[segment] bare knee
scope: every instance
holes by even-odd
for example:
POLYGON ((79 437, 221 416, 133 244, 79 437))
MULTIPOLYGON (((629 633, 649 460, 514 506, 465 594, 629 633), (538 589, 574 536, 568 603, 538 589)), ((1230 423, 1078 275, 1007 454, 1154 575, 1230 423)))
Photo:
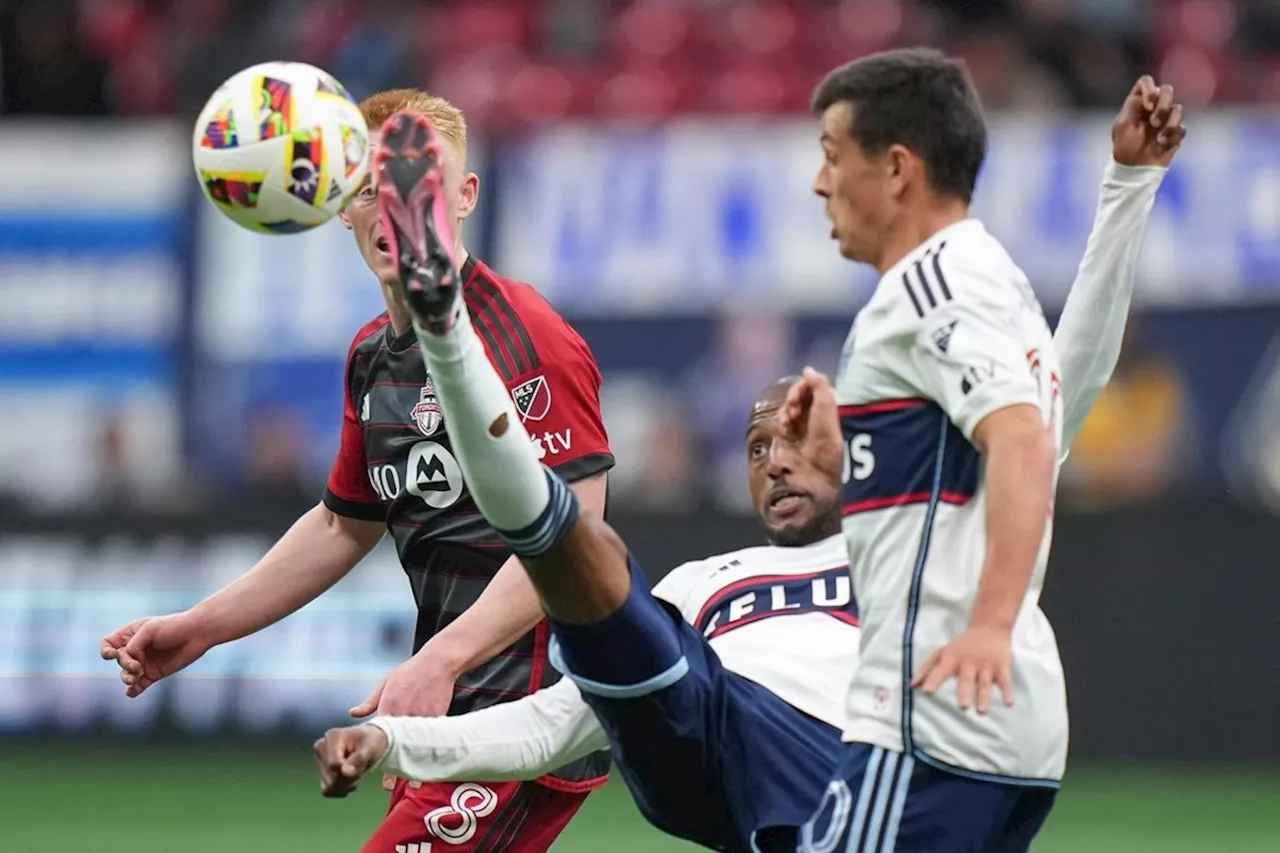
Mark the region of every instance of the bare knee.
POLYGON ((583 513, 559 545, 545 556, 521 559, 549 616, 566 622, 587 623, 601 620, 616 612, 625 602, 630 590, 630 569, 627 548, 619 535, 604 521, 583 513))

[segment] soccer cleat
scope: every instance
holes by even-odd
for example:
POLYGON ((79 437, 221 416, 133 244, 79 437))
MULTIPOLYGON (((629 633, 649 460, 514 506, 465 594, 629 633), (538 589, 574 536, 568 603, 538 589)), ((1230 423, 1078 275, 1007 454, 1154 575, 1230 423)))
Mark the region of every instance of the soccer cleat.
POLYGON ((443 148, 429 120, 417 112, 404 110, 394 114, 383 124, 381 143, 375 155, 375 172, 379 218, 392 255, 396 258, 408 305, 421 329, 434 334, 442 334, 452 329, 461 311, 460 278, 452 256, 453 236, 444 197, 443 148))

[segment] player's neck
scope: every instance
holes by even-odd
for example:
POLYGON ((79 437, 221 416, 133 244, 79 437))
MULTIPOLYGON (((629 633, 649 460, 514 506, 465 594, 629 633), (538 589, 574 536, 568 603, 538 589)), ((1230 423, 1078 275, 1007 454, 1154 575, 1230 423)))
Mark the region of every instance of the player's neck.
POLYGON ((890 231, 884 244, 880 257, 874 265, 882 276, 905 257, 940 231, 970 217, 969 204, 960 199, 938 199, 934 198, 901 218, 890 231))
MULTIPOLYGON (((412 316, 408 307, 404 300, 401 285, 397 283, 380 282, 380 284, 393 333, 397 336, 402 335, 412 327, 412 316)), ((460 270, 464 267, 469 257, 467 250, 459 244, 455 249, 455 267, 460 270)))

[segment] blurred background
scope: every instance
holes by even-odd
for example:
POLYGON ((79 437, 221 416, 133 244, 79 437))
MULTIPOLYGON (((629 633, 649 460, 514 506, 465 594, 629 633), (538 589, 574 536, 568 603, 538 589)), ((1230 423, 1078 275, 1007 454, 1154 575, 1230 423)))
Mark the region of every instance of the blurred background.
MULTIPOLYGON (((338 439, 344 354, 355 330, 383 308, 349 236, 335 223, 302 236, 267 238, 236 229, 200 198, 188 158, 192 119, 214 87, 243 66, 269 59, 305 60, 331 71, 358 97, 403 84, 428 87, 466 110, 483 198, 466 243, 500 272, 535 283, 592 345, 605 377, 604 409, 619 466, 611 476, 616 523, 650 571, 760 540, 744 508, 742 433, 746 407, 763 384, 806 363, 831 370, 847 327, 875 280, 838 257, 809 184, 820 159, 807 96, 827 69, 871 50, 927 42, 965 58, 990 114, 992 141, 975 208, 1029 273, 1047 310, 1060 309, 1090 228, 1113 113, 1140 72, 1177 86, 1192 135, 1161 190, 1145 239, 1135 312, 1119 370, 1071 455, 1064 478, 1047 604, 1066 658, 1073 711, 1073 772, 1037 851, 1280 850, 1280 518, 1280 2, 1257 0, 0 0, 0 733, 0 850, 249 851, 356 851, 386 802, 376 787, 345 803, 321 802, 309 777, 307 745, 408 653, 413 617, 410 593, 391 551, 381 549, 327 596, 263 634, 214 651, 187 673, 130 702, 96 648, 102 634, 136 616, 182 609, 247 568, 321 491, 338 439)), ((596 795, 557 851, 685 849, 641 825, 620 786, 596 795)))

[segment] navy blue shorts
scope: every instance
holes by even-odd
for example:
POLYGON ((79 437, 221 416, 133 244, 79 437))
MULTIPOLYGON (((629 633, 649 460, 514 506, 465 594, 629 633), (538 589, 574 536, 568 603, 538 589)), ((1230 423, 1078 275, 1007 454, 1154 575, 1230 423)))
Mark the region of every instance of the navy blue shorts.
POLYGON ((813 817, 800 831, 799 853, 1024 853, 1042 826, 1054 802, 1056 788, 1024 786, 966 777, 925 763, 908 755, 865 744, 848 744, 844 759, 813 817))
POLYGON ((552 624, 552 663, 576 682, 610 738, 613 759, 642 813, 654 826, 671 834, 717 850, 769 853, 794 850, 799 827, 812 816, 844 752, 839 730, 803 713, 759 685, 725 669, 705 639, 685 621, 674 607, 653 597, 642 573, 632 560, 632 591, 622 610, 595 626, 552 624))

